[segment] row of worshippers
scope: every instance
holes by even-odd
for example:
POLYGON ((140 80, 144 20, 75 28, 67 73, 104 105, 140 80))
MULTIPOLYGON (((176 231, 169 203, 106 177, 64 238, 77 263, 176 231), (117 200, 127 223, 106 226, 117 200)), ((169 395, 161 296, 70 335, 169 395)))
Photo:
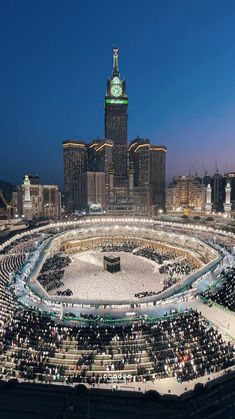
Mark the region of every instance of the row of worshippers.
POLYGON ((102 383, 109 378, 110 372, 119 375, 129 374, 131 378, 138 381, 159 378, 175 377, 180 381, 185 381, 216 372, 234 365, 234 347, 232 343, 226 342, 218 331, 214 328, 197 311, 192 311, 159 320, 151 321, 142 320, 126 324, 96 324, 80 325, 76 323, 70 326, 60 323, 55 323, 50 317, 31 310, 24 310, 9 322, 2 337, 1 355, 3 375, 42 381, 67 380, 74 382, 97 382, 97 376, 102 383))

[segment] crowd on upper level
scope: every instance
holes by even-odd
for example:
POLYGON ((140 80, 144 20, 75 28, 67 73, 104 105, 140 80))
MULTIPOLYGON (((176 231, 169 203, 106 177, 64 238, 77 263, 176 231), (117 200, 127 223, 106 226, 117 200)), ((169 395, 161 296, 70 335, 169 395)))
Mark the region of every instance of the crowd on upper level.
POLYGON ((51 234, 47 232, 47 233, 36 232, 29 235, 26 235, 17 239, 6 246, 4 248, 0 253, 4 254, 23 253, 21 252, 29 253, 34 251, 37 247, 40 242, 46 238, 50 238, 51 234))
POLYGON ((219 278, 223 281, 219 288, 210 288, 200 294, 203 298, 209 299, 223 306, 228 308, 230 310, 235 312, 235 267, 226 267, 221 273, 219 278))

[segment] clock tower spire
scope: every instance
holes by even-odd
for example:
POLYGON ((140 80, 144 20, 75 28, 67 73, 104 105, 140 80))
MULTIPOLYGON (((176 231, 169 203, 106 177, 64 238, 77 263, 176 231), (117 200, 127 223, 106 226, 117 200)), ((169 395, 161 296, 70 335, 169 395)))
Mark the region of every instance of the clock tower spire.
POLYGON ((127 182, 127 131, 128 109, 128 98, 126 92, 126 84, 125 80, 122 80, 120 76, 118 64, 118 48, 114 47, 113 50, 113 69, 111 77, 107 81, 107 87, 105 99, 105 138, 113 140, 113 152, 114 176, 114 182, 116 186, 124 186, 127 182))
POLYGON ((118 76, 118 77, 120 76, 119 72, 118 63, 118 49, 119 48, 115 47, 113 49, 113 74, 112 72, 113 77, 118 76))

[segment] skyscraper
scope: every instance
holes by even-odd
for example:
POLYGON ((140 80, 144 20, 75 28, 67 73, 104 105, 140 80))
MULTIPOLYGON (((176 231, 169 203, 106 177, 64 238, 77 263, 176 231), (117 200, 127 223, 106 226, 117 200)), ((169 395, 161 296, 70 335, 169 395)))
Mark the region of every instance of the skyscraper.
POLYGON ((118 64, 118 48, 113 48, 113 69, 111 77, 107 81, 107 89, 105 99, 105 138, 111 139, 114 143, 113 152, 113 157, 114 171, 115 175, 114 180, 116 186, 122 186, 126 184, 127 180, 127 132, 128 110, 128 98, 126 92, 126 84, 125 80, 122 80, 120 76, 118 64))
POLYGON ((129 150, 129 161, 133 164, 134 172, 134 182, 136 187, 149 188, 149 204, 152 209, 152 213, 158 213, 159 210, 165 210, 165 184, 166 162, 166 154, 167 148, 162 145, 152 145, 148 139, 141 139, 137 138, 130 143, 129 150))
POLYGON ((216 169, 216 171, 214 175, 213 175, 211 179, 212 193, 213 210, 217 212, 223 211, 223 203, 225 199, 225 193, 226 179, 223 175, 219 174, 218 169, 216 169))
POLYGON ((86 144, 81 141, 67 140, 63 142, 62 148, 63 146, 64 170, 64 182, 65 204, 67 211, 74 211, 80 207, 79 188, 79 175, 83 173, 87 170, 87 151, 86 144))
POLYGON ((149 177, 150 199, 150 206, 156 208, 156 210, 160 210, 165 211, 165 200, 166 178, 166 154, 167 148, 162 145, 159 146, 151 145, 150 152, 150 172, 149 177))

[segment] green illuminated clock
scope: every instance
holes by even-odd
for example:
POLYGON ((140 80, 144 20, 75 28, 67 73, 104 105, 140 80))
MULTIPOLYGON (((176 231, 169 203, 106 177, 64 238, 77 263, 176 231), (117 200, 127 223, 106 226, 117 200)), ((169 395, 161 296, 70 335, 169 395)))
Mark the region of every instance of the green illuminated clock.
POLYGON ((120 86, 121 85, 115 84, 111 86, 111 92, 112 96, 117 97, 121 96, 122 92, 122 87, 120 86))

